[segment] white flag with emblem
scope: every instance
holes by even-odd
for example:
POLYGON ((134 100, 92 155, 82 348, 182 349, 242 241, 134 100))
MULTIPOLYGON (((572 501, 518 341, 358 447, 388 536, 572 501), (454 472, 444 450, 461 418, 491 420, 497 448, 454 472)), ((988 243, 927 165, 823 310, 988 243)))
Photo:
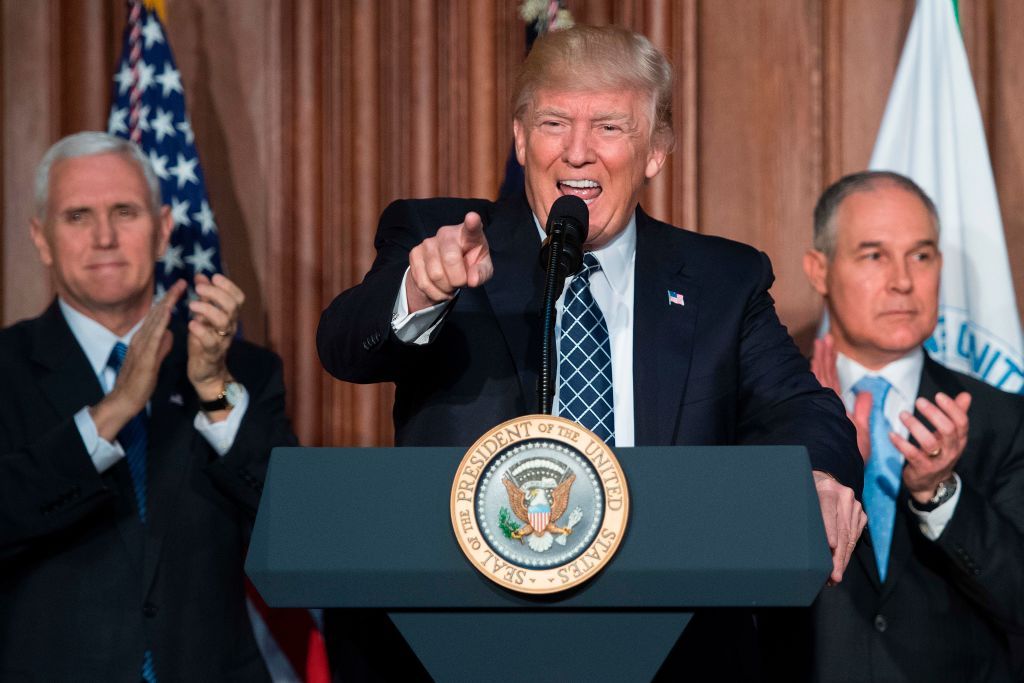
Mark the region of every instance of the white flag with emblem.
POLYGON ((914 179, 935 202, 941 220, 940 247, 944 255, 938 327, 925 345, 931 355, 946 366, 970 374, 1006 391, 1024 394, 1024 372, 1022 335, 996 191, 983 125, 967 58, 951 0, 918 0, 870 164, 870 169, 896 171, 914 179))

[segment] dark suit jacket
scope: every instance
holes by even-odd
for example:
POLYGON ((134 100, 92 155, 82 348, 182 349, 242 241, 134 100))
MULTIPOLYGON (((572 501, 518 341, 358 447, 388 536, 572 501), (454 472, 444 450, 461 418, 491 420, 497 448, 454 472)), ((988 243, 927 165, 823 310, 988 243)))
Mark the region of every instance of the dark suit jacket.
POLYGON ((123 460, 102 475, 96 472, 72 418, 79 409, 102 399, 102 388, 55 302, 42 316, 0 331, 0 550, 0 681, 139 681, 144 651, 151 650, 159 681, 265 680, 268 676, 255 644, 245 608, 242 565, 251 523, 258 501, 271 446, 296 444, 284 412, 284 392, 279 359, 270 352, 236 340, 227 358, 230 371, 248 390, 251 400, 234 444, 226 456, 220 458, 193 426, 198 400, 187 379, 184 326, 175 326, 175 346, 162 366, 151 402, 148 463, 148 526, 139 521, 127 463, 123 460))
MULTIPOLYGON (((324 366, 334 376, 351 382, 396 382, 394 415, 397 445, 470 445, 483 431, 501 422, 537 410, 536 390, 541 344, 540 308, 543 286, 534 218, 521 195, 501 205, 482 200, 433 199, 394 202, 383 213, 376 238, 377 258, 363 283, 339 295, 323 313, 318 331, 318 350, 324 366), (391 312, 412 248, 443 225, 459 224, 470 209, 483 217, 495 274, 483 287, 460 291, 435 340, 426 346, 403 345, 391 331, 391 312)), ((834 393, 821 388, 778 319, 768 289, 774 279, 767 256, 743 244, 688 232, 655 220, 638 210, 635 273, 634 347, 635 438, 637 445, 806 444, 813 464, 859 491, 863 473, 853 431, 834 393), (684 294, 685 306, 668 305, 668 290, 684 294)))
MULTIPOLYGON (((537 411, 536 390, 541 348, 540 310, 543 287, 538 238, 531 210, 521 195, 498 205, 484 200, 437 199, 394 202, 383 212, 376 237, 377 259, 361 284, 339 295, 323 313, 318 331, 318 349, 323 366, 334 376, 350 382, 395 382, 394 416, 397 445, 470 445, 487 429, 506 420, 537 411), (482 216, 494 266, 494 276, 482 287, 460 291, 435 339, 426 346, 406 345, 391 330, 392 312, 411 249, 442 226, 458 224, 471 209, 482 216)), ((768 290, 774 278, 767 256, 750 247, 720 238, 698 235, 654 220, 638 209, 635 270, 634 359, 635 442, 640 445, 806 444, 814 467, 829 472, 859 493, 863 471, 852 428, 835 393, 822 389, 778 320, 768 290), (667 291, 683 293, 685 306, 669 305, 667 291)), ((706 637, 691 640, 662 671, 696 673, 694 654, 704 655, 708 677, 747 675, 749 659, 735 656, 741 615, 714 615, 692 621, 687 633, 700 631, 699 623, 710 624, 706 637)))
POLYGON ((918 395, 932 399, 939 390, 952 397, 965 390, 973 395, 967 446, 955 468, 962 481, 961 495, 952 518, 937 541, 930 541, 919 531, 917 519, 907 507, 907 492, 901 491, 886 583, 880 585, 869 536, 863 536, 841 585, 823 590, 814 608, 814 679, 828 681, 1018 681, 1020 673, 1011 675, 1007 637, 1024 629, 1024 398, 1002 392, 926 358, 918 395))

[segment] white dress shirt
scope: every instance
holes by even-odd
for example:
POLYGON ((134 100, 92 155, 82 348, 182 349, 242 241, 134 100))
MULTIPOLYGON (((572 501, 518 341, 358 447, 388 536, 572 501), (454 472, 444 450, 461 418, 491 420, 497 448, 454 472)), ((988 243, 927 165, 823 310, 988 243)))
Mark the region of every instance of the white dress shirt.
MULTIPOLYGON (((617 446, 630 447, 635 445, 633 378, 633 334, 636 228, 635 215, 623 231, 610 242, 599 249, 591 252, 601 265, 601 270, 590 277, 591 291, 607 322, 610 337, 615 425, 615 442, 617 446)), ((424 344, 431 342, 442 324, 448 301, 410 314, 405 291, 407 268, 393 309, 392 326, 399 339, 407 343, 424 344)), ((556 318, 555 341, 560 339, 562 310, 565 295, 573 278, 569 278, 556 304, 556 318)), ((535 222, 538 233, 538 249, 546 234, 535 216, 535 222)), ((552 413, 558 415, 559 400, 557 386, 552 406, 552 413)))
MULTIPOLYGON (((74 309, 62 299, 58 300, 61 311, 79 345, 82 349, 96 375, 105 394, 111 391, 116 380, 116 373, 107 365, 110 355, 116 343, 130 344, 132 338, 142 324, 141 320, 124 337, 119 337, 99 323, 74 309)), ((101 437, 89 412, 89 406, 85 406, 75 414, 74 419, 86 449, 98 472, 103 473, 126 455, 120 443, 107 441, 101 437)), ((229 413, 227 420, 212 423, 204 413, 198 411, 193 424, 219 455, 223 456, 232 446, 249 401, 248 392, 243 388, 241 400, 229 413)))
MULTIPOLYGON (((852 387, 864 377, 869 375, 882 377, 892 386, 886 397, 883 411, 890 424, 890 429, 906 439, 910 431, 899 418, 901 412, 914 413, 914 403, 918 395, 920 379, 924 361, 923 349, 916 348, 905 356, 876 371, 871 371, 841 353, 837 354, 837 374, 843 392, 842 399, 848 411, 852 414, 855 398, 852 387)), ((952 497, 932 511, 922 512, 910 506, 911 511, 917 516, 922 533, 932 541, 938 538, 953 515, 962 488, 959 476, 953 473, 957 480, 957 488, 952 497)))

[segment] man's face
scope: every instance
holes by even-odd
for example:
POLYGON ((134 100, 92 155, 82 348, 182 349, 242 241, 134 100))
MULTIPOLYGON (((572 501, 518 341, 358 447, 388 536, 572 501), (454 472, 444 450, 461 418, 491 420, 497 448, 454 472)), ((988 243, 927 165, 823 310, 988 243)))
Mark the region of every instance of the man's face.
POLYGON ((815 289, 826 298, 832 334, 838 350, 870 369, 876 369, 903 356, 928 338, 936 327, 941 264, 937 233, 930 214, 920 200, 908 191, 886 184, 871 190, 851 194, 841 204, 836 214, 837 238, 836 251, 830 263, 821 252, 810 251, 805 259, 805 269, 815 289))
POLYGON ((43 263, 51 269, 58 294, 74 308, 92 317, 101 317, 106 314, 141 311, 140 317, 149 306, 153 292, 155 260, 166 248, 172 226, 169 211, 164 207, 155 216, 149 202, 149 192, 144 177, 135 164, 120 154, 106 153, 57 161, 51 169, 49 201, 44 222, 32 220, 32 236, 43 263))
POLYGON ((546 225, 550 207, 559 196, 570 194, 578 196, 588 204, 590 224, 587 245, 593 248, 601 247, 623 231, 634 211, 645 181, 656 176, 665 161, 666 151, 652 147, 651 101, 647 95, 633 91, 601 91, 565 92, 541 89, 535 94, 532 105, 520 120, 513 121, 517 159, 524 166, 527 199, 542 225, 546 225))

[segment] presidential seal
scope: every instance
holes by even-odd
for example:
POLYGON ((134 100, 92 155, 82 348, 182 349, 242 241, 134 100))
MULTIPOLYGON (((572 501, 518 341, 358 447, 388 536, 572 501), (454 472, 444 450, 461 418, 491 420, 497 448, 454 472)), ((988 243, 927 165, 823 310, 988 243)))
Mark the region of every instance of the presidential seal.
POLYGON ((567 419, 545 415, 530 415, 504 422, 479 438, 462 459, 451 490, 451 519, 460 547, 477 570, 494 582, 513 591, 535 594, 556 593, 580 584, 594 576, 615 553, 623 537, 628 519, 629 499, 625 478, 613 451, 590 431, 567 419))

